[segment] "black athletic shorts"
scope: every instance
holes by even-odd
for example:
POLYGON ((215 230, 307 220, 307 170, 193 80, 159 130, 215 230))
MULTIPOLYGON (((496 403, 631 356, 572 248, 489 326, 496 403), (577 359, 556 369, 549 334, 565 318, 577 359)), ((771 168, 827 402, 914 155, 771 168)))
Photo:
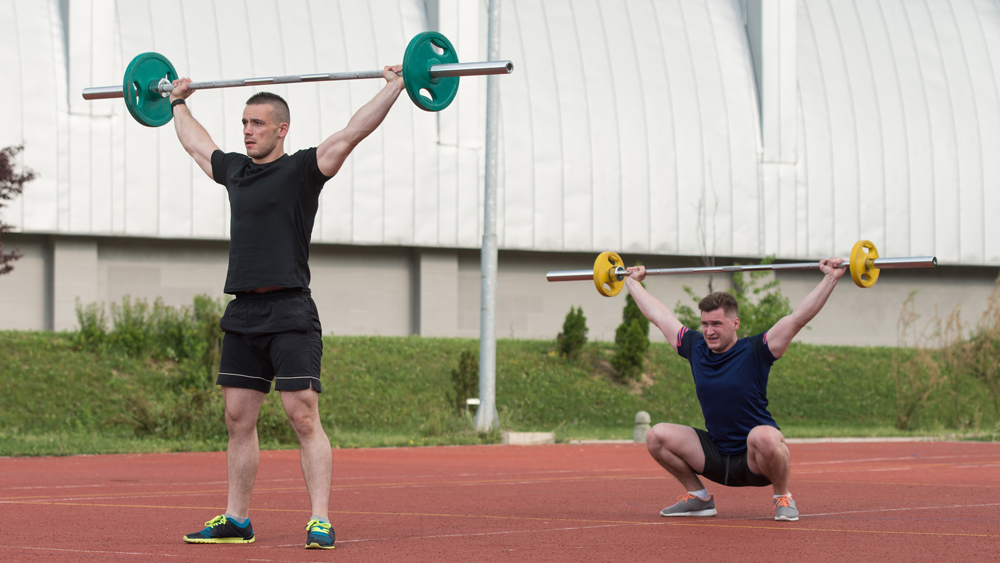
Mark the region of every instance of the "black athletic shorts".
POLYGON ((300 289, 284 289, 265 293, 237 293, 235 299, 230 301, 220 322, 220 327, 225 333, 222 344, 221 361, 217 385, 253 389, 267 394, 270 390, 272 380, 277 391, 313 389, 321 393, 320 370, 322 351, 321 326, 316 306, 308 291, 300 289))
POLYGON ((711 481, 727 486, 738 487, 743 487, 747 486, 760 487, 768 486, 772 484, 766 476, 753 473, 749 468, 747 460, 747 453, 745 449, 741 454, 725 455, 720 453, 707 431, 695 428, 700 440, 705 456, 705 467, 700 474, 711 481))

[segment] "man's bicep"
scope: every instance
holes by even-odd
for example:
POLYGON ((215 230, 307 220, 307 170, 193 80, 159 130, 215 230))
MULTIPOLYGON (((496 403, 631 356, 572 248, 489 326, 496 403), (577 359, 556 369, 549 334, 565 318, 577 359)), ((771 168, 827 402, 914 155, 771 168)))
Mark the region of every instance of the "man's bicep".
POLYGON ((316 151, 317 165, 319 170, 324 176, 331 177, 335 176, 346 160, 354 147, 347 140, 343 130, 332 135, 325 140, 318 146, 316 151))
POLYGON ((791 314, 779 320, 771 329, 767 331, 767 344, 772 354, 776 359, 781 357, 787 349, 792 341, 801 328, 796 323, 791 314))

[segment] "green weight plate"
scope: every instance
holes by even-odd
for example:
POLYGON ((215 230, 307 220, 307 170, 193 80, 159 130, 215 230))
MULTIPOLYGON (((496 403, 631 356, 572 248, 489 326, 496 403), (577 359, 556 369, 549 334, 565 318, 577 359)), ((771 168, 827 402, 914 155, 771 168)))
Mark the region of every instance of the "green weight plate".
POLYGON ((423 110, 435 112, 445 109, 453 100, 457 92, 459 81, 459 77, 434 78, 430 76, 430 67, 437 64, 458 63, 457 53, 448 39, 440 33, 430 31, 418 34, 410 41, 405 52, 402 64, 402 72, 407 93, 413 102, 423 110), (444 51, 439 55, 434 46, 444 51))
POLYGON ((130 63, 125 72, 123 83, 124 98, 128 109, 133 118, 141 124, 150 127, 158 127, 170 122, 172 115, 169 98, 164 98, 155 90, 160 79, 165 78, 171 81, 177 79, 177 73, 168 59, 159 53, 147 52, 136 56, 130 63))

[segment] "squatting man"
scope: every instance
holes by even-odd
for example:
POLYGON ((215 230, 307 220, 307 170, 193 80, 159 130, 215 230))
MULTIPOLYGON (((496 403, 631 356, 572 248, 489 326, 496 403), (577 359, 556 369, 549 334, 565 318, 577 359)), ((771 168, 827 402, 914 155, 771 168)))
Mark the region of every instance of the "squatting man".
POLYGON ((647 446, 651 456, 684 487, 688 493, 678 496, 678 502, 661 510, 661 517, 708 517, 717 514, 714 498, 703 485, 699 475, 725 486, 773 487, 775 521, 797 521, 799 512, 789 490, 790 455, 783 435, 767 409, 767 385, 770 368, 786 351, 792 340, 823 307, 845 271, 840 258, 830 258, 819 263, 824 279, 799 304, 793 313, 781 319, 766 332, 745 338, 737 338, 740 323, 737 300, 729 293, 714 292, 699 302, 702 332, 689 330, 659 301, 641 285, 646 269, 642 266, 628 268, 625 286, 646 318, 660 330, 674 349, 690 363, 707 430, 669 423, 656 424, 647 434, 647 446))

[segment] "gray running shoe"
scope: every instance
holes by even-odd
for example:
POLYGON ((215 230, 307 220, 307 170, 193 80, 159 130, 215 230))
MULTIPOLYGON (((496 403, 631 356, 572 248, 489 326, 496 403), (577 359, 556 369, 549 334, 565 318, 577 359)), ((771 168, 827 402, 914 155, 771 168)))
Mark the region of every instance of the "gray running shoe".
POLYGON ((677 504, 665 508, 660 511, 660 515, 664 517, 709 517, 717 514, 714 502, 714 497, 710 496, 708 500, 703 500, 691 494, 679 495, 677 504))
POLYGON ((799 518, 799 514, 794 501, 791 497, 783 496, 773 500, 776 512, 775 519, 777 521, 797 521, 799 518))

